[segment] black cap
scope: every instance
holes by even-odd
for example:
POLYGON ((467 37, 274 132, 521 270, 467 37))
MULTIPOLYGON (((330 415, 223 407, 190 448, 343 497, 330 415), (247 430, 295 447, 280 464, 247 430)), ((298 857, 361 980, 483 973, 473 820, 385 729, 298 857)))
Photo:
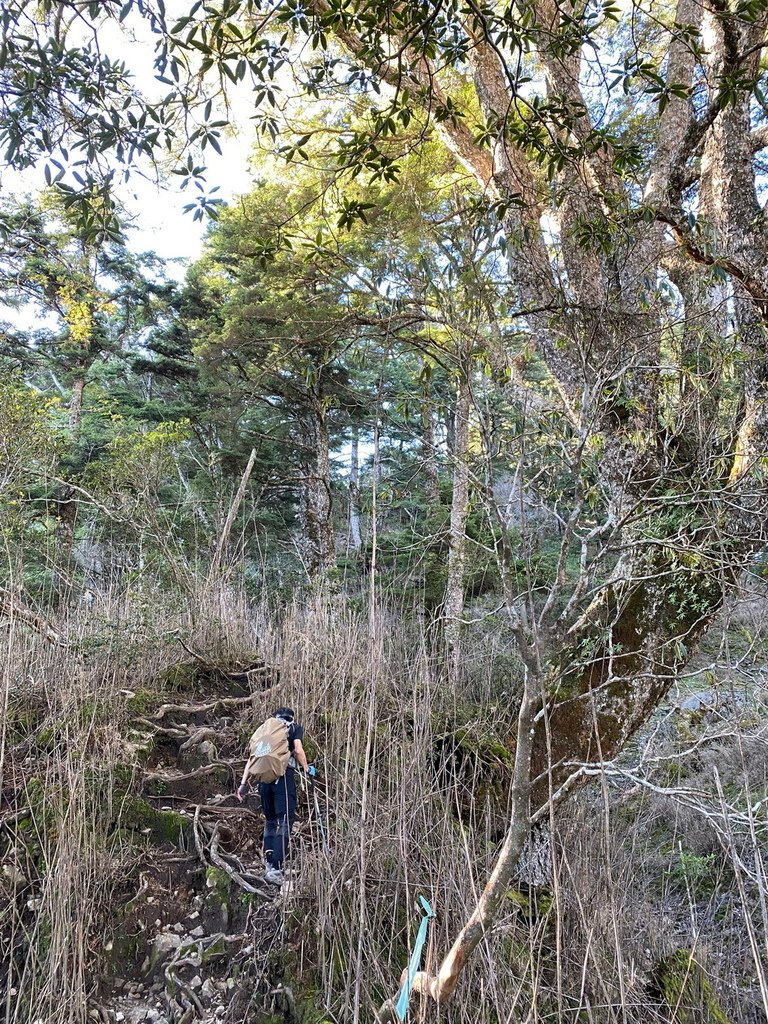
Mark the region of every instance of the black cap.
POLYGON ((280 707, 273 713, 273 717, 279 718, 289 722, 294 721, 295 717, 293 709, 286 707, 280 707))

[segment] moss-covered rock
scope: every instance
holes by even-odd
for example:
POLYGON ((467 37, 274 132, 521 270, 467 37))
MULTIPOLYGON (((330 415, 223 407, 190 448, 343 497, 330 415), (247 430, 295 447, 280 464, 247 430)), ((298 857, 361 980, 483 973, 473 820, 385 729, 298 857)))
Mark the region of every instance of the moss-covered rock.
POLYGON ((498 830, 505 827, 510 782, 514 755, 495 733, 482 726, 478 720, 466 724, 459 723, 435 739, 433 750, 433 765, 444 786, 458 786, 458 803, 454 809, 465 823, 471 822, 477 805, 487 802, 498 817, 498 824, 494 823, 494 839, 498 830))
POLYGON ((506 900, 517 908, 523 920, 528 921, 536 920, 549 913, 552 907, 553 899, 551 891, 545 887, 533 888, 526 892, 516 889, 509 889, 506 894, 506 900))
POLYGON ((218 916, 222 927, 225 928, 229 921, 231 905, 231 896, 230 892, 232 883, 230 876, 223 870, 214 866, 209 866, 206 871, 206 894, 204 904, 204 910, 209 914, 218 916))
POLYGON ((137 796, 125 796, 118 818, 118 827, 149 834, 153 842, 160 844, 166 843, 177 846, 187 835, 191 827, 190 819, 173 811, 162 811, 155 808, 137 796))
POLYGON ((232 879, 225 871, 215 866, 209 866, 206 871, 206 887, 215 898, 222 901, 227 899, 229 894, 232 879))
POLYGON ((732 1024, 722 1009, 712 985, 702 967, 687 950, 678 949, 659 964, 655 972, 655 979, 662 997, 672 1014, 671 1019, 677 1024, 732 1024))
POLYGON ((126 705, 128 712, 134 715, 146 716, 154 713, 163 701, 162 694, 156 690, 148 687, 143 687, 138 690, 127 700, 126 705))

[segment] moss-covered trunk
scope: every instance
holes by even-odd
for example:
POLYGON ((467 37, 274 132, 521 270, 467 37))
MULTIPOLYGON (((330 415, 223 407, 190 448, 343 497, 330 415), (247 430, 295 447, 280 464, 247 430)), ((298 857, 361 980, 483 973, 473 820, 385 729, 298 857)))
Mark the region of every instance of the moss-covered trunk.
POLYGON ((595 763, 613 757, 658 706, 722 604, 725 584, 702 555, 697 568, 675 566, 662 549, 655 548, 652 555, 637 559, 630 582, 611 584, 569 633, 545 685, 548 690, 547 711, 538 718, 532 760, 532 804, 535 809, 548 802, 552 794, 578 771, 579 763, 595 763))

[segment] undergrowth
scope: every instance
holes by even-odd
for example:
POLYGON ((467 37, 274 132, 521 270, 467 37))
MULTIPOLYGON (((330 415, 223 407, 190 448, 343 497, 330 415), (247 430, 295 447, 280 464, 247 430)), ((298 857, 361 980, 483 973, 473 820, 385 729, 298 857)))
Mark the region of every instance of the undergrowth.
MULTIPOLYGON (((192 677, 181 689, 174 667, 195 657, 214 665, 260 658, 275 681, 233 725, 243 735, 278 702, 295 706, 307 730, 307 746, 321 776, 320 801, 304 797, 308 815, 322 814, 323 828, 302 829, 295 844, 296 883, 284 905, 280 970, 293 993, 296 1021, 371 1021, 375 1005, 395 993, 419 921, 418 895, 427 897, 437 912, 426 951, 426 966, 433 971, 472 908, 491 870, 505 821, 517 681, 507 653, 500 647, 475 645, 471 677, 447 691, 418 627, 380 609, 372 621, 338 597, 321 595, 274 611, 231 594, 214 594, 185 609, 155 603, 151 621, 124 603, 110 602, 56 624, 66 642, 56 647, 15 623, 4 637, 0 782, 0 950, 1 1018, 9 1024, 85 1024, 94 993, 115 968, 110 919, 119 908, 149 840, 127 826, 143 752, 130 722, 168 699, 204 699, 192 677), (509 673, 503 688, 495 684, 501 662, 509 673)), ((627 756, 627 773, 607 776, 581 791, 540 836, 547 878, 525 866, 497 927, 484 940, 451 1005, 439 1013, 446 1021, 561 1022, 703 1021, 718 1012, 737 1024, 763 1020, 766 992, 760 951, 765 951, 765 834, 768 758, 762 712, 747 721, 699 722, 692 742, 689 721, 669 709, 627 756), (660 965, 681 963, 681 949, 702 971, 711 1004, 670 1010, 660 965), (742 812, 742 817, 717 816, 719 800, 742 812), (682 787, 699 794, 698 803, 675 796, 682 787)), ((413 1012, 431 1020, 436 1011, 426 1005, 413 1012)))

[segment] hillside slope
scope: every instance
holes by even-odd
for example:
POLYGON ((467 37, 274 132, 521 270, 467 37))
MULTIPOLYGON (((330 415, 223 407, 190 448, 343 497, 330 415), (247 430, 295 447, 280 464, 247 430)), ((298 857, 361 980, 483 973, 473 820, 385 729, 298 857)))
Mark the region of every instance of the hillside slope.
MULTIPOLYGON (((60 625, 61 646, 16 622, 8 632, 0 800, 0 981, 3 1024, 154 1021, 158 1024, 371 1021, 381 1000, 395 993, 418 925, 417 895, 426 895, 437 910, 425 957, 433 964, 447 948, 487 877, 504 824, 515 690, 493 659, 478 657, 454 693, 437 678, 416 627, 383 614, 373 627, 337 599, 283 609, 277 617, 232 599, 189 616, 157 607, 151 624, 127 609, 107 606, 60 625), (243 807, 232 798, 247 736, 275 704, 285 702, 301 710, 310 755, 320 771, 317 791, 302 794, 287 882, 281 890, 263 883, 260 850, 262 822, 256 800, 243 807)), ((760 955, 766 934, 763 902, 768 755, 764 691, 753 685, 759 651, 749 666, 718 676, 663 710, 625 758, 569 805, 538 843, 497 927, 485 942, 442 1020, 758 1022, 764 1015, 760 955)))

